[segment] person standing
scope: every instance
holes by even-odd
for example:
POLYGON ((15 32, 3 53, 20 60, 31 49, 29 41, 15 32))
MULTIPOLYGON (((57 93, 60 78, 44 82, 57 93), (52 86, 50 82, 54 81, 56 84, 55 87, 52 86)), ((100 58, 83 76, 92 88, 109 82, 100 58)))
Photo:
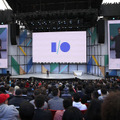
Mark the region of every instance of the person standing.
POLYGON ((120 58, 120 26, 118 29, 118 35, 114 36, 116 37, 111 36, 111 40, 114 41, 115 41, 115 46, 116 58, 120 58))

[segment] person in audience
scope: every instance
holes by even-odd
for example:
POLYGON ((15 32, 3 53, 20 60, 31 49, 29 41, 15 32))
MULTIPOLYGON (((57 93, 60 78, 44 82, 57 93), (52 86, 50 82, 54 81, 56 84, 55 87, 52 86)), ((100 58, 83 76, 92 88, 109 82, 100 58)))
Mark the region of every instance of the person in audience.
POLYGON ((63 102, 64 110, 57 110, 54 116, 54 120, 62 120, 62 117, 64 112, 68 107, 72 106, 72 99, 68 98, 66 99, 64 99, 63 102))
POLYGON ((28 88, 30 85, 28 79, 25 85, 25 88, 28 88))
POLYGON ((0 120, 18 120, 19 114, 18 110, 14 107, 16 106, 10 105, 8 105, 8 98, 11 96, 8 94, 0 94, 0 120))
POLYGON ((87 111, 86 112, 85 116, 85 120, 101 120, 101 101, 95 99, 93 100, 92 100, 89 106, 87 111))
POLYGON ((20 89, 24 89, 25 87, 25 81, 21 79, 20 82, 20 89))
POLYGON ((28 96, 27 93, 27 89, 25 88, 23 89, 22 90, 22 97, 27 101, 33 100, 32 99, 32 97, 28 96))
POLYGON ((109 94, 104 100, 102 106, 102 120, 120 120, 120 91, 116 91, 118 92, 113 92, 109 93, 109 94))
POLYGON ((33 118, 33 120, 51 120, 52 118, 52 116, 51 111, 46 110, 42 109, 42 108, 44 104, 45 100, 43 95, 38 95, 35 99, 35 104, 37 109, 35 111, 33 118))
POLYGON ((81 103, 80 101, 80 97, 79 93, 75 93, 73 96, 73 101, 72 105, 75 107, 76 107, 80 110, 87 110, 87 106, 86 105, 81 103))
POLYGON ((50 85, 52 84, 49 84, 48 89, 48 98, 51 99, 54 97, 52 91, 55 87, 56 88, 57 87, 50 85))
POLYGON ((26 101, 22 96, 22 90, 21 89, 17 89, 15 92, 15 96, 11 99, 9 101, 9 105, 13 105, 17 108, 19 108, 19 107, 21 103, 26 101))
POLYGON ((39 88, 41 92, 42 95, 44 95, 46 103, 47 101, 48 103, 49 98, 46 93, 46 88, 44 86, 40 86, 40 88, 39 88))
POLYGON ((84 94, 82 90, 82 85, 78 85, 77 88, 77 93, 79 93, 80 97, 81 100, 82 98, 84 95, 84 94))
MULTIPOLYGON (((35 98, 39 95, 41 95, 41 93, 40 89, 36 89, 34 92, 34 98, 35 98)), ((48 108, 48 104, 45 100, 44 102, 44 105, 42 107, 43 109, 47 109, 48 108)), ((32 104, 33 104, 35 109, 36 109, 35 103, 35 99, 34 99, 29 102, 32 104)))
POLYGON ((6 93, 5 85, 2 81, 0 84, 0 92, 2 93, 6 93))
POLYGON ((83 117, 81 112, 78 108, 74 107, 70 106, 72 107, 70 107, 67 109, 65 111, 63 115, 62 120, 83 120, 83 117))
POLYGON ((85 95, 80 99, 82 104, 86 104, 87 102, 87 96, 85 95))
POLYGON ((10 95, 9 100, 14 97, 14 88, 12 87, 10 87, 8 93, 10 95))
POLYGON ((87 97, 87 101, 90 101, 91 99, 91 94, 94 90, 94 87, 90 84, 92 83, 88 84, 87 84, 85 88, 85 93, 87 97))
POLYGON ((61 98, 65 99, 68 98, 72 98, 71 94, 69 93, 69 89, 65 88, 64 87, 64 92, 65 93, 61 94, 61 98))
POLYGON ((14 92, 15 91, 18 89, 20 89, 20 87, 16 85, 14 88, 14 92))
POLYGON ((99 95, 97 91, 93 91, 91 94, 91 99, 93 100, 94 99, 98 100, 99 95))
POLYGON ((20 106, 19 111, 19 115, 21 120, 32 120, 33 119, 34 111, 34 106, 30 103, 26 101, 27 102, 23 102, 20 106))
POLYGON ((60 96, 60 92, 58 88, 54 88, 52 91, 54 97, 48 101, 48 105, 49 109, 56 110, 64 110, 63 103, 63 99, 58 96, 60 96))
POLYGON ((98 99, 102 101, 106 98, 107 94, 107 90, 104 88, 102 88, 101 91, 101 96, 98 97, 98 99))
POLYGON ((69 85, 69 92, 71 95, 72 97, 75 92, 75 90, 72 85, 69 85))
POLYGON ((11 80, 11 87, 13 87, 14 89, 15 85, 14 80, 11 80))

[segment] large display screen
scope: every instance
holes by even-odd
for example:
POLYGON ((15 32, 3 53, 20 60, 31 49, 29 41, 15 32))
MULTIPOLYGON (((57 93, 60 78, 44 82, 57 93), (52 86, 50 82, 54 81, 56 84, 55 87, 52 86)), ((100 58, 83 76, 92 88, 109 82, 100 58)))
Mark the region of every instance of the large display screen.
POLYGON ((120 20, 109 20, 108 23, 108 45, 109 59, 109 69, 120 69, 120 20))
POLYGON ((7 56, 8 51, 7 53, 8 43, 8 25, 0 25, 0 68, 8 68, 8 56, 7 58, 8 54, 7 56))
POLYGON ((40 63, 55 63, 53 62, 60 63, 85 63, 86 61, 86 31, 72 31, 70 32, 46 32, 34 33, 32 34, 33 40, 32 44, 33 50, 32 48, 33 58, 33 62, 40 63))

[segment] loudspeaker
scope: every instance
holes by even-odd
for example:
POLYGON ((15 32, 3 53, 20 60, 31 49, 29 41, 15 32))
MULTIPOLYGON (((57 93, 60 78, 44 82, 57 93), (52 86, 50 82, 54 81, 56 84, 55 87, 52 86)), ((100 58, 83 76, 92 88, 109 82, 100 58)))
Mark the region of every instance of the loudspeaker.
POLYGON ((98 39, 98 43, 104 43, 105 37, 105 21, 100 19, 98 22, 97 27, 98 39))
POLYGON ((19 36, 19 25, 12 23, 14 24, 10 24, 10 33, 11 41, 11 45, 17 45, 16 38, 16 36, 19 36))
POLYGON ((20 25, 16 24, 16 36, 19 36, 20 32, 19 26, 20 25))

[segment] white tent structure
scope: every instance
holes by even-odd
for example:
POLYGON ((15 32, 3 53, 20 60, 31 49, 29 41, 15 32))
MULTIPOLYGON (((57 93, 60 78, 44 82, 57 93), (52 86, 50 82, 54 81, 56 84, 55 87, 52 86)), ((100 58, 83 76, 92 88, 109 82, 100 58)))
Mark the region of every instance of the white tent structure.
POLYGON ((120 1, 120 0, 103 0, 103 3, 119 3, 120 1))
MULTIPOLYGON (((11 9, 11 8, 6 1, 7 0, 0 0, 0 10, 2 10, 11 9)), ((120 2, 120 0, 103 0, 103 3, 116 3, 120 2)))
POLYGON ((6 1, 7 0, 0 0, 0 10, 2 10, 11 9, 11 8, 6 1))

